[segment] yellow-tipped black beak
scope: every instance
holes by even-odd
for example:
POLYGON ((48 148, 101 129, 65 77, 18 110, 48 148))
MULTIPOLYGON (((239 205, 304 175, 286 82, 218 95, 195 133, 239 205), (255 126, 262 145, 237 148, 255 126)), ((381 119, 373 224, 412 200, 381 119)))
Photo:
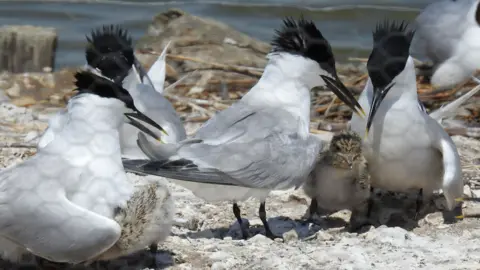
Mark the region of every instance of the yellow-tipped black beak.
POLYGON ((368 117, 367 122, 367 124, 365 133, 365 137, 368 136, 369 131, 372 124, 373 119, 381 103, 390 89, 394 86, 394 82, 384 87, 374 87, 373 93, 374 92, 373 98, 368 117))
POLYGON ((326 84, 327 87, 343 102, 353 110, 353 112, 363 119, 366 115, 363 109, 358 102, 355 97, 343 84, 337 77, 337 79, 333 79, 329 77, 324 75, 320 75, 326 84))
POLYGON ((159 125, 151 119, 139 111, 136 110, 134 113, 125 113, 125 115, 129 120, 131 125, 134 126, 143 132, 154 138, 159 141, 161 141, 161 137, 156 134, 156 133, 149 129, 143 124, 140 122, 135 119, 137 119, 146 123, 156 128, 165 134, 168 135, 166 131, 159 125))

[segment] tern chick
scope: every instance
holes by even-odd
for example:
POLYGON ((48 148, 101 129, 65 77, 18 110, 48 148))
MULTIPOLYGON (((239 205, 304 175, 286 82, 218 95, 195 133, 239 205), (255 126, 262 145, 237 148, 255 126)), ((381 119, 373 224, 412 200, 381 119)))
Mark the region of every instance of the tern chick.
POLYGON ((152 179, 150 183, 135 187, 136 189, 124 208, 117 208, 116 214, 114 218, 119 224, 121 228, 121 235, 115 245, 94 260, 109 260, 134 253, 144 249, 149 245, 153 261, 156 262, 155 255, 158 243, 164 241, 170 233, 175 209, 174 202, 168 187, 164 184, 152 179))
POLYGON ((345 209, 353 210, 350 221, 350 229, 353 230, 366 223, 363 219, 366 215, 369 207, 370 189, 370 176, 368 172, 367 162, 362 153, 362 138, 356 133, 352 131, 346 131, 334 136, 330 143, 329 149, 320 153, 319 160, 303 187, 304 192, 312 199, 309 211, 311 217, 318 212, 318 208, 330 212, 345 209))

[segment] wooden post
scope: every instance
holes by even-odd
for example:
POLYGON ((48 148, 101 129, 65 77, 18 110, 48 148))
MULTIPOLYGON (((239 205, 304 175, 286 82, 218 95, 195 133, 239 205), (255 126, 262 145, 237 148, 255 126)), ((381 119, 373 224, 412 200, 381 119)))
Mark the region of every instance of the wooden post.
POLYGON ((57 35, 54 28, 41 27, 26 25, 12 25, 0 27, 0 71, 7 71, 15 73, 30 72, 41 72, 47 69, 53 70, 54 66, 55 54, 57 43, 57 35))

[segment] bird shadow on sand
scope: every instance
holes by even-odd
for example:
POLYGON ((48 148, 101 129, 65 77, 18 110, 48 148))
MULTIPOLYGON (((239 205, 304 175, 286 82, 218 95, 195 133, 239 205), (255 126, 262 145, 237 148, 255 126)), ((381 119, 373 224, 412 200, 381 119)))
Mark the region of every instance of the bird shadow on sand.
POLYGON ((158 250, 154 258, 148 250, 143 250, 136 253, 113 260, 109 261, 101 261, 95 262, 87 266, 83 265, 72 265, 64 263, 54 263, 38 257, 26 256, 21 263, 12 263, 4 260, 0 260, 0 269, 23 270, 121 270, 135 270, 148 268, 153 269, 164 269, 170 267, 176 263, 174 258, 175 254, 167 250, 158 250))
MULTIPOLYGON (((319 224, 310 223, 304 220, 295 220, 285 216, 271 217, 267 220, 273 234, 281 238, 284 233, 294 230, 297 234, 299 239, 306 238, 325 228, 340 227, 345 226, 345 221, 339 218, 330 218, 319 224)), ((243 239, 239 223, 237 221, 229 227, 212 228, 195 232, 190 232, 176 236, 193 239, 202 238, 210 238, 223 239, 226 237, 230 237, 235 240, 239 240, 243 239)), ((248 233, 247 240, 256 235, 259 234, 265 235, 265 230, 263 225, 259 224, 250 226, 248 219, 242 219, 243 225, 248 233)))
MULTIPOLYGON (((415 197, 410 195, 387 192, 380 195, 377 194, 374 198, 374 203, 370 220, 369 225, 376 227, 382 226, 383 225, 389 227, 400 227, 408 231, 411 231, 420 226, 419 222, 424 219, 430 214, 438 212, 442 212, 444 223, 452 223, 454 219, 451 212, 439 210, 434 201, 445 201, 443 195, 434 194, 431 199, 423 201, 419 211, 417 213, 417 201, 415 197)), ((363 232, 361 228, 359 233, 363 232)))

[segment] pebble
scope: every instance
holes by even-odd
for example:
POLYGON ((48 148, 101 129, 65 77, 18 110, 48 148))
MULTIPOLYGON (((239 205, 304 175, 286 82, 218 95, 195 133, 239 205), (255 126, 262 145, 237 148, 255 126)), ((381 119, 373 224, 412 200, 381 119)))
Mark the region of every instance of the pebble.
POLYGON ((249 241, 247 242, 260 243, 269 243, 274 242, 269 238, 268 238, 262 234, 257 234, 246 241, 249 241))
POLYGON ((290 230, 282 234, 284 242, 286 243, 294 241, 297 241, 299 237, 295 229, 290 230))

